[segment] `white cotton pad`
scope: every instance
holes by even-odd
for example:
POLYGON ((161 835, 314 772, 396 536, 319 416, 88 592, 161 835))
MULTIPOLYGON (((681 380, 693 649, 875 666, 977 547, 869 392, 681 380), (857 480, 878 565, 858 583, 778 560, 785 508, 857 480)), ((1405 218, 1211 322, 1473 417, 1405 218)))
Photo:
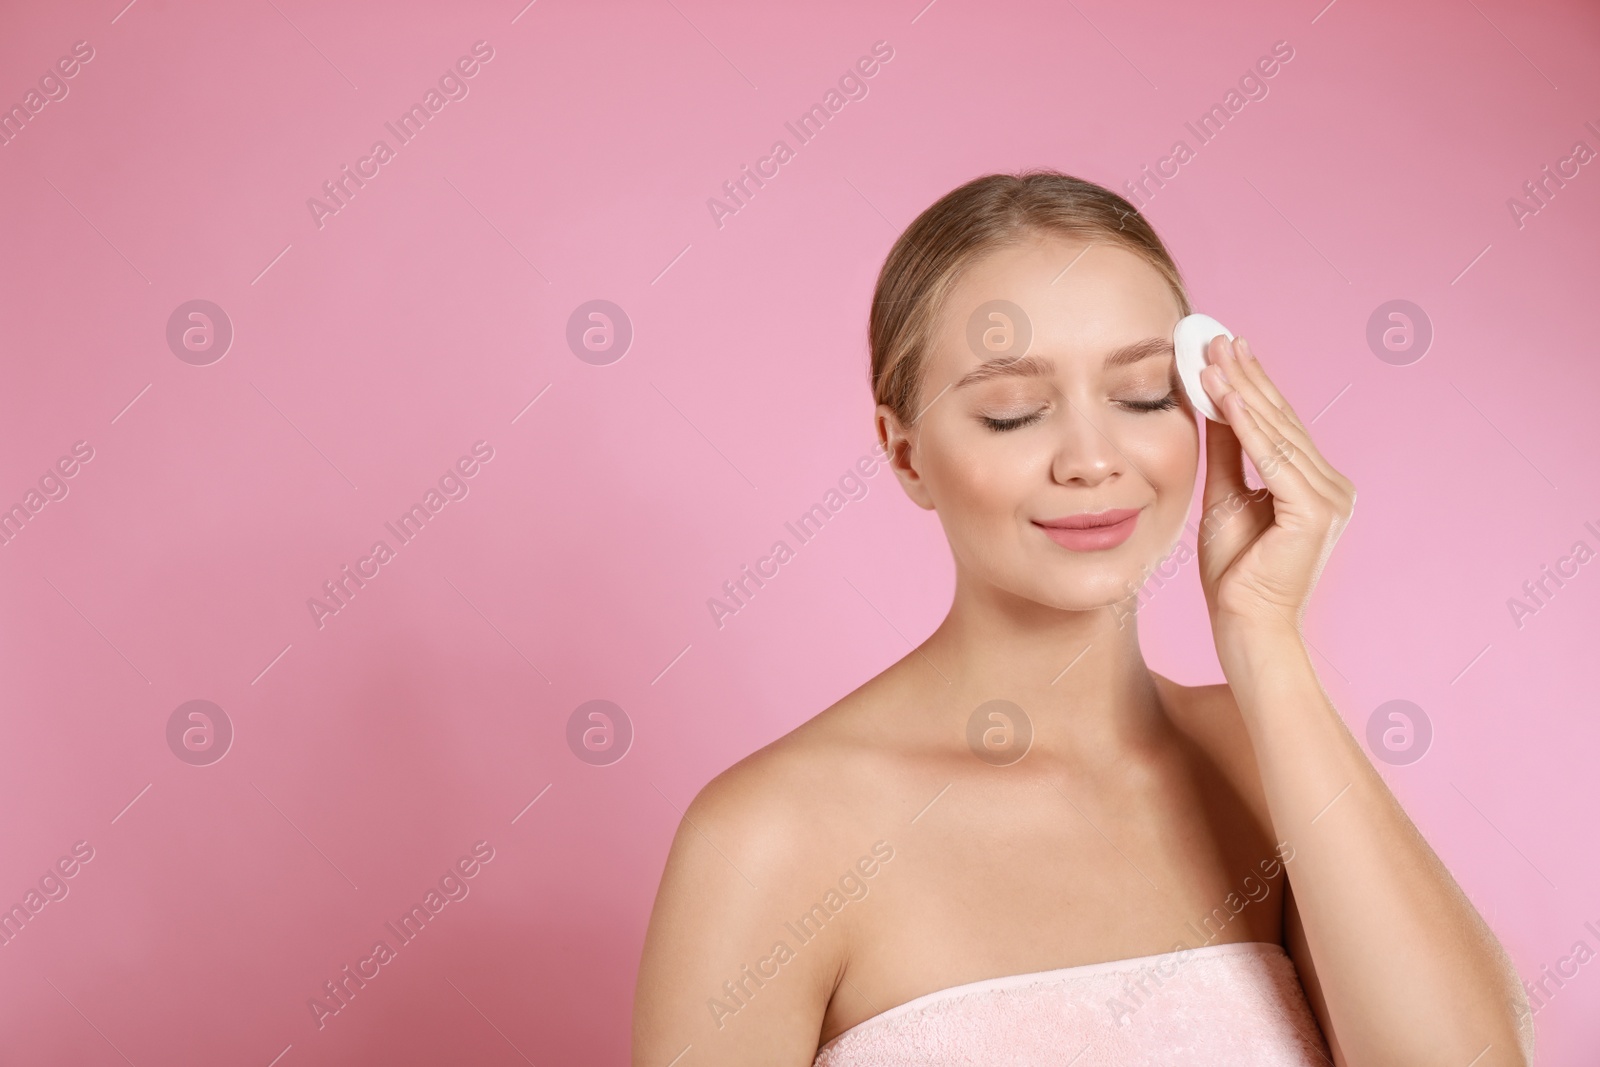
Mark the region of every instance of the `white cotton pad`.
POLYGON ((1226 422, 1225 418, 1219 413, 1205 389, 1199 374, 1207 364, 1205 351, 1211 340, 1221 334, 1231 341, 1234 335, 1215 319, 1203 314, 1190 314, 1180 320, 1174 330, 1173 341, 1178 372, 1186 393, 1194 407, 1212 421, 1226 422))

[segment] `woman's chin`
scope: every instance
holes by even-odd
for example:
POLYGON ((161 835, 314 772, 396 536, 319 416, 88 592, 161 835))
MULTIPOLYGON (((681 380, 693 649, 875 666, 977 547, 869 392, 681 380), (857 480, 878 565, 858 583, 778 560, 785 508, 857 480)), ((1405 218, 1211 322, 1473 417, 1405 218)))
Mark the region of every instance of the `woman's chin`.
POLYGON ((1041 606, 1055 610, 1082 612, 1105 611, 1131 615, 1135 607, 1138 588, 1134 575, 1127 576, 1098 574, 1090 582, 1065 576, 1059 581, 1044 585, 1035 582, 1014 590, 1017 594, 1041 606))

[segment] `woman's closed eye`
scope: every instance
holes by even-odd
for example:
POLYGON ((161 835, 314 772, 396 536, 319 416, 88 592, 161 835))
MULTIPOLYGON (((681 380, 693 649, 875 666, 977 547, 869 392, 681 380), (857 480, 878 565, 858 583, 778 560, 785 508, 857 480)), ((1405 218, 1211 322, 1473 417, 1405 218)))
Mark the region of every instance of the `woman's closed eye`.
MULTIPOLYGON (((1042 408, 1034 412, 1013 416, 980 416, 981 421, 990 429, 996 432, 1004 432, 1021 428, 1039 422, 1048 412, 1049 408, 1042 408)), ((1163 397, 1156 399, 1138 399, 1116 400, 1115 402, 1130 411, 1144 413, 1169 410, 1179 405, 1178 393, 1174 390, 1163 397)))
POLYGON ((1126 400, 1117 402, 1132 410, 1146 412, 1153 411, 1167 410, 1178 406, 1179 402, 1178 392, 1174 390, 1160 399, 1150 400, 1126 400))
POLYGON ((1047 409, 1041 409, 1030 414, 1008 417, 1002 417, 980 416, 981 420, 993 431, 1002 432, 1016 429, 1036 422, 1043 418, 1047 409))

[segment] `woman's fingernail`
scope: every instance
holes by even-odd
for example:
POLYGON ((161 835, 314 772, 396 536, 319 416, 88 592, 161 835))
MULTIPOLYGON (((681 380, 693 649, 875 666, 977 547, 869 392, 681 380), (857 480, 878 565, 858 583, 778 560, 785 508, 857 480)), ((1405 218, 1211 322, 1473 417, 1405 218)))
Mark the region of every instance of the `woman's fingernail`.
POLYGON ((1220 386, 1228 386, 1230 383, 1221 365, 1219 364, 1211 364, 1210 368, 1220 386))
POLYGON ((1247 339, 1241 337, 1238 341, 1239 348, 1244 358, 1253 360, 1255 357, 1247 339))

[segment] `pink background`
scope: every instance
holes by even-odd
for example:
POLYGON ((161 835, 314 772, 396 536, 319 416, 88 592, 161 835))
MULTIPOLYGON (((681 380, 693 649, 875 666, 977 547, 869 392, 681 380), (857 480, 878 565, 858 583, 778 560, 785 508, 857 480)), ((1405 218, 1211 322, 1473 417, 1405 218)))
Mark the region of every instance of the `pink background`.
MULTIPOLYGON (((1600 127, 1600 14, 1582 2, 1179 4, 1139 12, 1114 3, 750 5, 715 2, 366 4, 109 2, 8 6, 0 39, 0 105, 11 106, 81 39, 95 55, 1 152, 0 507, 18 503, 78 440, 94 454, 0 551, 5 692, 0 769, 0 905, 16 903, 80 840, 95 854, 0 952, 0 1042, 12 1064, 625 1063, 637 952, 677 814, 711 775, 815 713, 904 653, 943 617, 953 577, 940 527, 881 474, 720 630, 706 605, 872 446, 864 332, 873 278, 896 234, 936 197, 976 175, 1044 164, 1118 188, 1157 160, 1279 40, 1295 55, 1147 205, 1203 308, 1250 337, 1361 500, 1306 621, 1322 680, 1359 738, 1380 703, 1405 698, 1426 709, 1435 736, 1421 761, 1379 769, 1531 980, 1600 928, 1595 704, 1588 676, 1600 614, 1600 563, 1589 563, 1518 629, 1506 601, 1580 539, 1600 549, 1594 335, 1579 315, 1596 291, 1600 164, 1590 163, 1520 228, 1506 202, 1600 127), (307 1003, 480 840, 495 850, 457 900, 320 1029, 307 1003), (306 205, 480 39, 494 57, 320 229, 306 205), (478 442, 494 457, 339 613, 316 626, 308 604, 478 442), (620 762, 589 766, 567 747, 567 717, 591 698, 619 704, 636 734, 620 762), (195 767, 167 746, 168 717, 194 698, 219 704, 236 732, 225 759, 195 767), (191 366, 167 347, 168 317, 193 298, 220 304, 236 334, 223 359, 191 366), (1395 367, 1367 347, 1368 316, 1394 298, 1421 305, 1435 333, 1424 359, 1395 367), (593 366, 567 347, 568 316, 594 298, 621 305, 636 334, 620 361, 593 366), (880 40, 894 54, 809 145, 784 129, 880 40), (796 156, 719 229, 706 202, 783 138, 796 156)), ((1190 685, 1221 680, 1192 566, 1144 609, 1151 667, 1190 685)), ((1577 1064, 1600 1043, 1600 963, 1589 963, 1538 1013, 1542 1064, 1577 1064)))

